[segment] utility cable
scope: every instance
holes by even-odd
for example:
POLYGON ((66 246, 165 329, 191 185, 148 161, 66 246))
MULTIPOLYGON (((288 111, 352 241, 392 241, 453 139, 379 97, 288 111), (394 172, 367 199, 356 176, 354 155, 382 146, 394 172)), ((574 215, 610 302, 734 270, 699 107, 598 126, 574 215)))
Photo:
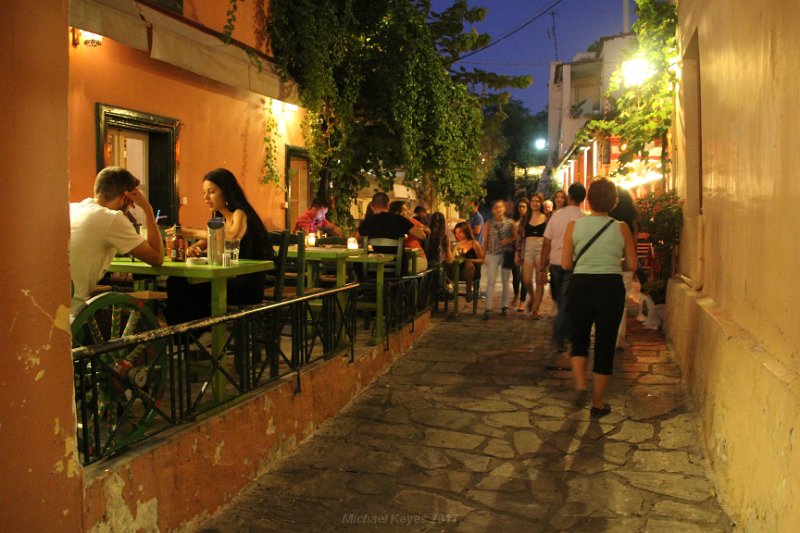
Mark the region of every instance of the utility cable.
POLYGON ((555 12, 551 11, 550 13, 552 20, 551 28, 552 38, 554 42, 555 56, 555 61, 558 62, 558 48, 556 31, 555 22, 555 12))
POLYGON ((494 41, 479 49, 466 54, 446 63, 448 66, 452 64, 481 52, 499 43, 509 37, 520 31, 551 11, 555 7, 564 0, 556 0, 550 4, 550 5, 521 25, 494 41))

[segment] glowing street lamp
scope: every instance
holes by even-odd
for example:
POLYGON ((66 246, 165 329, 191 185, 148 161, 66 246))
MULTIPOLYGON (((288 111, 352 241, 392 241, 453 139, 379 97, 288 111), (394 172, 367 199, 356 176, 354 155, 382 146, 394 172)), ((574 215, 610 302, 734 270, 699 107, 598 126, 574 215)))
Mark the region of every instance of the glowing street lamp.
POLYGON ((629 87, 638 86, 642 84, 655 73, 652 66, 647 60, 640 58, 624 61, 622 64, 622 74, 625 85, 629 87))
POLYGON ((535 149, 539 150, 543 150, 546 148, 547 144, 546 140, 541 138, 535 140, 534 145, 535 149))

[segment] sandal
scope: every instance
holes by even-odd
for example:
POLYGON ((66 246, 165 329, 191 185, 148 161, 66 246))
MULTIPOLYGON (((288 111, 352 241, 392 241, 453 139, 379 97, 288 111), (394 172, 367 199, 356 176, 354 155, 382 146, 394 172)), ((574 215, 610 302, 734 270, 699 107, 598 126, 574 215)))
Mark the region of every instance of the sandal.
POLYGON ((538 311, 533 311, 531 314, 531 318, 534 320, 539 320, 543 317, 542 316, 538 311))
POLYGON ((604 404, 603 407, 599 408, 592 406, 590 410, 590 417, 595 418, 599 418, 607 415, 611 412, 611 408, 608 404, 604 404))

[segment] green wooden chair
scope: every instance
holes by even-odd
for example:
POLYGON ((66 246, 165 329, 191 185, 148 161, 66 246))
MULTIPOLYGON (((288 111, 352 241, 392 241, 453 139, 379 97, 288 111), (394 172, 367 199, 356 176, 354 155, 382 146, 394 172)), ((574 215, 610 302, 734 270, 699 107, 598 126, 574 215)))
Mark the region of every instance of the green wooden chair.
POLYGON ((266 279, 267 287, 265 287, 264 298, 269 301, 278 302, 282 301, 284 297, 284 288, 287 265, 287 257, 290 233, 286 230, 282 231, 275 231, 269 232, 271 243, 278 248, 275 258, 275 269, 266 275, 266 279))
POLYGON ((401 277, 403 272, 404 252, 404 237, 398 239, 382 238, 370 238, 365 236, 363 239, 363 249, 369 251, 369 246, 382 248, 395 248, 395 256, 396 260, 384 266, 384 273, 386 278, 397 277, 401 277))
POLYGON ((268 275, 267 280, 271 286, 265 289, 265 299, 277 302, 281 301, 287 297, 304 295, 306 286, 305 233, 301 231, 296 234, 291 234, 288 230, 277 232, 271 232, 272 242, 278 244, 278 254, 276 258, 276 271, 268 275), (297 245, 297 252, 295 257, 289 257, 288 248, 293 245, 297 245))

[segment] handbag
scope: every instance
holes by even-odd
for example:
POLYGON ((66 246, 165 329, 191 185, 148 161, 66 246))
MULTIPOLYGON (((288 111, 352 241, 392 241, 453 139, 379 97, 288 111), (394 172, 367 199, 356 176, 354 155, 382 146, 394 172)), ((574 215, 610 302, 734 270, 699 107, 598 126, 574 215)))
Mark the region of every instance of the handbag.
POLYGON ((587 243, 581 250, 578 254, 573 262, 573 271, 578 261, 581 257, 588 249, 607 228, 615 222, 617 221, 613 218, 607 222, 587 243))

